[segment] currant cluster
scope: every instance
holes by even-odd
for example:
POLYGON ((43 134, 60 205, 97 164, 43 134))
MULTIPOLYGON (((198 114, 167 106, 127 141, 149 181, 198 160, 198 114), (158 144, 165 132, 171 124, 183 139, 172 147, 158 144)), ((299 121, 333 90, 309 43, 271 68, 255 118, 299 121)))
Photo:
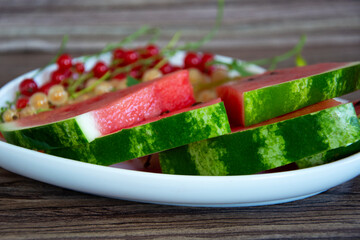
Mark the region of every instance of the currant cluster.
MULTIPOLYGON (((40 86, 31 78, 24 79, 19 86, 20 97, 16 98, 15 109, 7 109, 2 116, 5 122, 12 121, 19 118, 35 114, 42 111, 46 111, 63 105, 85 100, 93 96, 128 87, 126 79, 129 76, 140 81, 149 81, 175 71, 182 69, 189 69, 190 79, 191 83, 195 85, 201 83, 215 81, 219 78, 224 78, 228 73, 210 64, 214 59, 214 55, 207 53, 201 54, 193 52, 186 53, 182 66, 175 66, 169 63, 162 55, 159 47, 154 44, 149 44, 147 46, 135 49, 116 48, 112 53, 112 59, 109 65, 102 61, 97 61, 90 71, 86 71, 83 62, 75 61, 69 54, 63 54, 58 57, 56 61, 57 69, 51 73, 49 81, 40 86), (104 80, 105 74, 108 74, 104 80)), ((204 91, 198 95, 200 101, 205 101, 215 97, 214 92, 204 91)))

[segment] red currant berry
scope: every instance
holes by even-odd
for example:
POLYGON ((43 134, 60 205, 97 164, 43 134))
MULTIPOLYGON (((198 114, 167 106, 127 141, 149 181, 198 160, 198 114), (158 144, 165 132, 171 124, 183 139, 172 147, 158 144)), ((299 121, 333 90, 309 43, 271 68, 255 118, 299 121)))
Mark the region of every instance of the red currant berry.
POLYGON ((113 57, 114 61, 116 59, 123 59, 125 55, 125 51, 123 49, 119 48, 117 49, 115 49, 113 53, 113 57))
POLYGON ((75 65, 75 69, 77 73, 81 74, 84 73, 85 69, 84 64, 80 62, 77 62, 75 65))
POLYGON ((139 59, 139 55, 138 52, 131 50, 129 50, 125 52, 124 61, 125 64, 127 65, 135 62, 139 59))
POLYGON ((159 54, 159 49, 156 45, 152 44, 148 44, 150 45, 147 45, 145 49, 145 53, 141 56, 144 58, 148 58, 156 55, 159 54))
POLYGON ((27 98, 22 97, 20 98, 16 101, 16 108, 18 109, 22 109, 26 107, 28 103, 29 99, 27 98))
POLYGON ((129 73, 130 76, 137 79, 140 79, 142 75, 141 68, 141 66, 137 66, 133 68, 132 68, 129 73))
POLYGON ((26 96, 30 96, 38 90, 38 87, 36 83, 33 79, 29 78, 28 78, 26 79, 25 79, 21 82, 19 87, 20 91, 21 94, 26 96))
POLYGON ((101 61, 97 62, 93 68, 93 72, 95 77, 97 78, 101 78, 109 69, 105 63, 101 61))
POLYGON ((184 60, 184 64, 185 68, 199 68, 201 63, 201 59, 199 55, 195 53, 191 52, 190 52, 188 53, 187 53, 184 60))
POLYGON ((63 71, 59 69, 54 71, 53 71, 50 76, 50 81, 54 83, 54 84, 58 84, 62 82, 62 81, 68 77, 68 73, 63 71))
POLYGON ((72 69, 68 69, 63 71, 62 71, 66 79, 67 78, 71 78, 73 74, 74 73, 70 70, 72 69))
POLYGON ((149 68, 152 68, 156 66, 162 59, 163 58, 160 58, 156 59, 152 62, 151 63, 149 66, 149 68))
POLYGON ((205 72, 205 71, 211 67, 211 65, 207 64, 214 60, 214 56, 213 55, 208 53, 204 53, 201 59, 201 70, 205 72))
POLYGON ((168 63, 166 63, 159 69, 164 75, 172 72, 173 70, 173 66, 168 63))
POLYGON ((114 75, 114 79, 118 80, 122 80, 126 78, 126 74, 124 73, 121 73, 117 74, 115 77, 114 75))
POLYGON ((183 69, 181 67, 177 66, 172 66, 172 72, 173 72, 183 69))
POLYGON ((216 69, 217 68, 213 65, 208 67, 207 67, 205 71, 203 72, 211 76, 216 69))
POLYGON ((72 64, 72 57, 71 59, 70 55, 66 54, 62 54, 62 56, 61 54, 57 60, 58 69, 65 70, 71 68, 72 64))
POLYGON ((49 82, 40 87, 39 91, 45 93, 47 95, 49 90, 52 86, 56 84, 57 83, 51 82, 49 82))

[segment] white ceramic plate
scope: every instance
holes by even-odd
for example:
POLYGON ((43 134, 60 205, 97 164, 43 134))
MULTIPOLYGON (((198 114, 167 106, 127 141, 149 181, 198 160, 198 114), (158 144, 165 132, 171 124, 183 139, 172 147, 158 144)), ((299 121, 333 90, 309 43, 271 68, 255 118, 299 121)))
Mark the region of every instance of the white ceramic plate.
MULTIPOLYGON (((191 206, 238 207, 264 205, 282 203, 297 200, 317 194, 352 179, 360 174, 360 153, 332 163, 306 169, 282 172, 242 176, 194 176, 172 175, 125 169, 125 164, 114 167, 107 167, 95 165, 49 155, 19 147, 0 141, 0 167, 23 176, 61 187, 87 193, 108 197, 135 201, 163 204, 191 206)), ((29 73, 14 80, 0 89, 0 106, 4 106, 6 100, 11 100, 21 80, 33 74, 29 73)), ((35 79, 41 83, 55 67, 51 66, 35 79)), ((176 63, 183 55, 179 55, 172 60, 176 63)), ((253 71, 262 72, 261 68, 253 67, 253 71)), ((89 66, 94 63, 90 61, 89 66)))

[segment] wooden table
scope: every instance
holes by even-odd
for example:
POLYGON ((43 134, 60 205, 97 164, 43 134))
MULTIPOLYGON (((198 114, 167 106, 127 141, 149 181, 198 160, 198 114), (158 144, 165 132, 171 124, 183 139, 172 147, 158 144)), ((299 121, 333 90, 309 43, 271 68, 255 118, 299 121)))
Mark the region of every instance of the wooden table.
MULTIPOLYGON (((239 208, 196 208, 155 205, 103 198, 67 190, 29 179, 12 173, 0 168, 0 239, 68 239, 93 238, 104 239, 150 239, 214 238, 225 239, 244 238, 248 239, 315 238, 360 238, 360 177, 315 196, 306 199, 279 205, 239 208)), ((206 33, 213 23, 216 12, 216 3, 211 1, 169 1, 165 0, 141 1, 90 1, 84 2, 76 1, 0 1, 0 86, 15 77, 29 70, 45 65, 54 54, 63 34, 70 33, 70 40, 67 50, 74 56, 98 51, 106 42, 117 41, 139 27, 145 22, 151 25, 160 27, 163 33, 158 42, 163 46, 177 30, 183 30, 183 41, 198 39, 206 33)), ((233 1, 226 2, 223 26, 214 40, 201 48, 203 50, 249 60, 281 54, 295 45, 300 35, 304 33, 309 37, 303 54, 309 63, 332 61, 359 61, 360 47, 360 1, 288 1, 284 0, 272 1, 233 1)), ((280 67, 293 66, 293 60, 280 63, 280 67)), ((138 40, 133 45, 143 45, 145 40, 138 40)))

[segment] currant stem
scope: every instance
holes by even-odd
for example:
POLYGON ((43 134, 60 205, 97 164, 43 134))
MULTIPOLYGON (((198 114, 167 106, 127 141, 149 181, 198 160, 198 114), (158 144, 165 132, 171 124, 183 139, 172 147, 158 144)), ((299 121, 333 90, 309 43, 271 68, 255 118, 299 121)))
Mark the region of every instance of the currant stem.
POLYGON ((108 72, 105 73, 102 77, 97 80, 92 84, 90 86, 83 89, 78 92, 75 93, 71 95, 71 98, 74 99, 86 93, 90 92, 98 85, 102 82, 106 80, 110 77, 111 74, 109 70, 108 72))
POLYGON ((82 74, 79 78, 73 81, 72 83, 67 89, 70 95, 71 95, 75 92, 78 87, 88 79, 92 77, 93 77, 93 72, 89 72, 89 73, 82 74))

